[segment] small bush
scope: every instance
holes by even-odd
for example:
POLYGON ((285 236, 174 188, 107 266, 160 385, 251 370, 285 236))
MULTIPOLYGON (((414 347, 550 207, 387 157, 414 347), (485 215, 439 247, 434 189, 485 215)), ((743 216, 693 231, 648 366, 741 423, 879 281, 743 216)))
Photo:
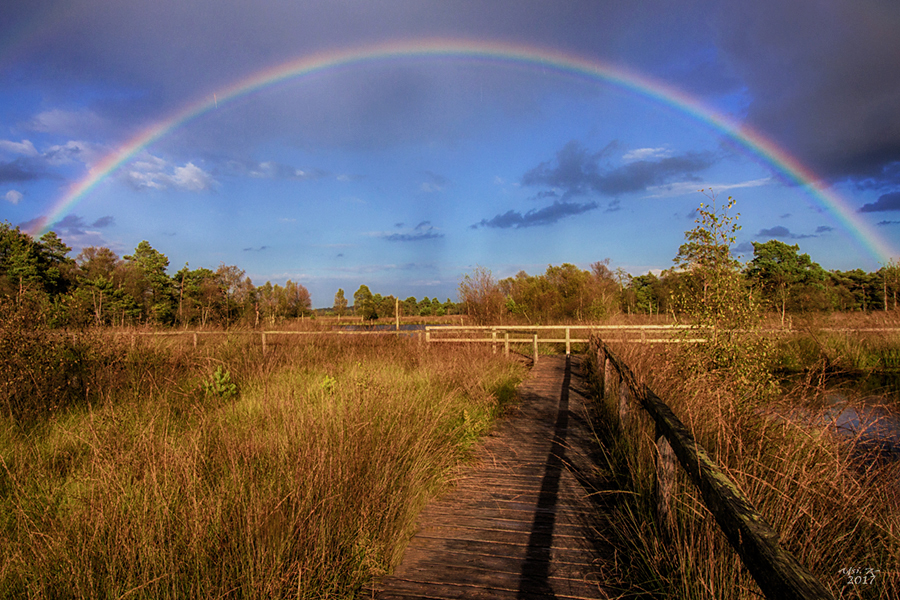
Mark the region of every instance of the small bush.
POLYGON ((226 400, 237 395, 237 385, 231 381, 230 373, 225 371, 220 364, 213 373, 210 379, 204 381, 204 389, 207 395, 214 396, 226 400))

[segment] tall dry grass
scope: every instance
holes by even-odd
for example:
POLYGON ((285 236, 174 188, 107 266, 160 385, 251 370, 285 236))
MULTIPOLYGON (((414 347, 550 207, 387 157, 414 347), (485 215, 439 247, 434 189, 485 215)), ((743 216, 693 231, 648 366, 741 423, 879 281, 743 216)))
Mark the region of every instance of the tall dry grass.
POLYGON ((522 376, 521 366, 477 349, 424 348, 406 338, 292 338, 270 348, 265 357, 246 337, 194 350, 189 344, 111 341, 97 354, 122 362, 90 375, 86 398, 52 411, 28 415, 27 427, 12 413, 0 418, 0 598, 350 598, 365 581, 388 570, 398 559, 420 507, 450 479, 477 436, 487 428, 522 376), (233 396, 203 384, 220 365, 239 391, 233 396))
MULTIPOLYGON (((784 397, 750 405, 735 396, 726 375, 706 373, 687 380, 677 353, 688 349, 671 347, 651 351, 644 347, 621 345, 614 350, 675 412, 780 535, 781 544, 816 575, 837 598, 880 598, 886 600, 900 597, 900 469, 897 462, 881 461, 863 453, 862 444, 840 439, 813 419, 786 418, 800 405, 812 408, 816 405, 812 398, 784 397), (853 569, 878 571, 868 584, 848 584, 847 571, 853 569)), ((597 431, 605 446, 608 465, 625 491, 614 520, 619 536, 629 547, 619 576, 646 591, 650 597, 748 600, 762 594, 730 546, 696 490, 680 468, 675 500, 676 524, 670 535, 661 531, 655 521, 654 429, 645 414, 627 432, 620 429, 612 401, 600 405, 604 416, 597 431)))

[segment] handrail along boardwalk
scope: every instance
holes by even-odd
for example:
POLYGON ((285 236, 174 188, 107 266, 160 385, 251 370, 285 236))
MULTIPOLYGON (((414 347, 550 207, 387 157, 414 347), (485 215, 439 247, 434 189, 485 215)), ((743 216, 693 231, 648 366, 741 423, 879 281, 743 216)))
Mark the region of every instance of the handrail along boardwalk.
MULTIPOLYGON (((778 542, 778 535, 727 476, 674 413, 648 386, 639 384, 629 367, 616 356, 599 336, 595 335, 591 341, 591 351, 596 352, 598 372, 603 374, 602 388, 605 397, 612 393, 611 382, 613 371, 618 375, 620 400, 619 404, 620 418, 629 414, 629 399, 633 397, 654 421, 661 465, 658 470, 668 481, 661 482, 660 489, 668 488, 675 468, 665 468, 666 455, 671 453, 700 491, 704 502, 766 597, 771 600, 833 599, 822 583, 790 553, 783 549, 778 542)), ((670 515, 667 511, 668 501, 661 499, 661 517, 664 527, 670 515)))

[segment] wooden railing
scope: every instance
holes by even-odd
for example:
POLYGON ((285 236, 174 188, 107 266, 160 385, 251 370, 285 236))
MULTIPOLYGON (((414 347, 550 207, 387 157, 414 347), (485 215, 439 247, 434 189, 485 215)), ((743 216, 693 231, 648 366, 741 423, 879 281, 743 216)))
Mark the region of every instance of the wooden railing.
POLYGON ((608 399, 613 393, 613 380, 618 379, 618 410, 623 432, 630 430, 627 425, 634 416, 633 399, 649 414, 655 424, 655 437, 657 449, 657 516, 664 531, 673 528, 674 516, 671 507, 671 495, 674 488, 676 463, 681 465, 700 492, 703 500, 731 544, 767 598, 771 600, 833 599, 823 584, 778 543, 778 535, 711 457, 669 407, 645 385, 639 384, 629 367, 620 360, 597 335, 591 337, 590 352, 596 353, 598 377, 602 379, 600 388, 608 399))
POLYGON ((674 333, 690 329, 688 325, 562 325, 546 326, 499 325, 495 326, 425 326, 425 342, 430 343, 490 343, 496 354, 499 343, 503 344, 505 355, 509 354, 511 344, 531 343, 535 363, 538 356, 538 344, 565 344, 566 355, 571 353, 572 343, 589 343, 590 337, 574 337, 573 332, 591 336, 591 332, 602 331, 615 332, 619 335, 612 340, 620 342, 657 343, 697 342, 703 340, 674 337, 674 333), (543 333, 564 332, 564 337, 539 337, 543 333), (526 339, 510 337, 512 335, 528 335, 526 339))
POLYGON ((354 330, 350 331, 338 330, 306 331, 285 331, 271 330, 265 331, 243 330, 198 330, 194 331, 182 330, 156 331, 112 331, 114 335, 132 336, 132 345, 136 336, 174 336, 191 335, 194 349, 198 343, 198 336, 233 335, 243 335, 260 336, 263 355, 266 353, 269 336, 289 336, 293 335, 302 336, 345 335, 353 336, 358 335, 404 335, 417 334, 417 331, 385 329, 381 330, 366 331, 354 330))

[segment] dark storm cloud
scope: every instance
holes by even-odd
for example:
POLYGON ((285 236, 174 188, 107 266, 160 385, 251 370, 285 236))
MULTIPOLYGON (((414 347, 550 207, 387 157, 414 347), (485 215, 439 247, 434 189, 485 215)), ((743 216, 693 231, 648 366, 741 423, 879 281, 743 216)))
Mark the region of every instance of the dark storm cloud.
POLYGON ((436 173, 432 171, 424 171, 423 175, 427 183, 438 187, 443 188, 450 184, 450 180, 446 177, 442 175, 436 173))
POLYGON ((818 236, 809 234, 799 234, 793 233, 787 228, 783 226, 776 226, 774 227, 761 229, 757 234, 757 236, 783 239, 804 239, 818 236))
POLYGON ((86 233, 86 229, 87 225, 82 217, 74 214, 69 214, 59 221, 53 224, 51 228, 59 233, 75 234, 78 235, 86 233))
POLYGON ((877 183, 897 176, 897 163, 900 159, 900 91, 900 35, 900 3, 883 1, 859 2, 804 0, 793 2, 762 0, 756 2, 726 3, 717 6, 711 23, 716 31, 716 41, 744 84, 751 99, 748 111, 749 122, 826 178, 872 179, 877 183))
POLYGON ((0 183, 24 182, 39 179, 43 177, 43 175, 31 169, 26 160, 21 159, 17 159, 10 162, 0 163, 0 183))
POLYGON ((435 230, 430 221, 423 221, 418 224, 410 233, 395 233, 382 236, 384 240, 395 242, 414 242, 426 240, 443 238, 444 234, 435 230))
POLYGON ((636 161, 615 169, 604 175, 596 191, 609 195, 643 191, 652 186, 665 184, 675 179, 682 181, 701 181, 694 173, 707 169, 714 164, 713 155, 706 153, 689 153, 679 156, 663 158, 656 161, 636 161))
MULTIPOLYGON (((678 57, 703 47, 703 71, 690 67, 684 76, 719 89, 732 86, 719 81, 731 77, 711 46, 711 37, 699 17, 705 13, 701 0, 682 2, 674 10, 666 0, 647 0, 638 12, 626 3, 598 3, 590 0, 568 0, 564 6, 542 0, 502 0, 490 3, 462 0, 423 3, 417 0, 305 2, 222 0, 159 0, 149 3, 102 0, 13 2, 0 13, 0 40, 17 36, 6 32, 35 31, 41 35, 25 37, 7 55, 14 56, 26 78, 61 99, 83 84, 89 90, 99 81, 110 89, 127 91, 91 103, 92 114, 116 124, 139 129, 134 116, 156 122, 184 106, 259 71, 306 56, 386 41, 441 38, 507 42, 557 49, 588 57, 625 62, 637 70, 667 69, 678 57)), ((376 63, 341 74, 327 73, 312 86, 279 85, 279 94, 261 94, 217 110, 215 124, 193 124, 181 142, 212 150, 247 148, 248 136, 260 139, 274 131, 302 146, 376 147, 438 135, 448 140, 460 134, 459 122, 491 121, 471 100, 481 97, 500 98, 505 115, 533 117, 539 97, 513 69, 482 69, 474 65, 409 64, 388 66, 376 63)))
MULTIPOLYGON (((16 32, 33 30, 40 35, 24 36, 5 52, 16 60, 21 77, 46 88, 48 99, 67 97, 71 89, 90 89, 98 81, 127 93, 90 106, 98 115, 121 123, 137 113, 153 121, 192 101, 267 67, 314 53, 387 40, 442 37, 508 41, 546 47, 615 63, 655 77, 707 100, 736 95, 752 127, 777 141, 789 153, 825 177, 870 180, 873 185, 900 179, 900 35, 900 3, 884 0, 849 2, 842 0, 763 0, 744 2, 649 0, 636 11, 631 3, 522 0, 485 3, 464 0, 324 3, 228 0, 160 0, 144 2, 37 0, 30 2, 7 2, 0 14, 0 40, 17 39, 16 32)), ((459 100, 481 85, 488 95, 504 96, 509 114, 533 114, 536 105, 508 73, 501 78, 441 69, 439 87, 424 65, 402 69, 355 71, 346 77, 323 78, 321 88, 269 98, 221 112, 221 119, 202 133, 184 138, 214 148, 247 146, 244 136, 280 132, 304 146, 325 143, 373 147, 422 135, 454 135, 453 120, 480 117, 459 100)))
POLYGON ((677 180, 698 180, 695 173, 708 168, 715 162, 712 155, 707 153, 691 153, 652 160, 637 160, 614 168, 601 164, 620 145, 614 141, 600 151, 592 152, 579 142, 572 140, 558 151, 554 160, 546 161, 526 172, 522 178, 522 184, 528 186, 546 186, 563 190, 562 199, 594 193, 611 196, 643 191, 650 187, 677 180))
MULTIPOLYGON (((708 168, 714 163, 712 155, 704 153, 691 153, 652 160, 638 160, 614 167, 609 166, 611 155, 622 147, 615 140, 599 151, 591 151, 580 142, 573 140, 560 149, 552 160, 544 161, 522 175, 522 185, 533 187, 548 187, 553 189, 538 192, 533 199, 558 198, 551 205, 522 213, 513 209, 475 224, 471 228, 520 228, 551 225, 566 217, 597 209, 599 205, 595 200, 581 203, 572 201, 573 197, 595 195, 612 196, 643 191, 649 187, 677 180, 696 180, 695 172, 708 168)), ((605 212, 621 211, 621 200, 615 199, 607 205, 605 212)))
POLYGON ((20 229, 20 230, 28 232, 33 231, 39 227, 41 227, 45 224, 47 216, 42 215, 35 218, 22 222, 17 225, 20 229))
POLYGON ((584 195, 595 189, 602 179, 599 162, 613 150, 616 146, 614 142, 598 152, 591 152, 580 142, 572 140, 556 153, 555 159, 543 162, 525 173, 522 178, 522 184, 528 186, 547 186, 564 190, 563 199, 575 195, 584 195))
MULTIPOLYGON (((113 216, 105 216, 98 219, 92 223, 88 224, 83 217, 75 214, 69 214, 51 225, 50 229, 60 234, 71 235, 83 235, 87 233, 90 228, 98 229, 107 227, 115 223, 113 216)), ((29 222, 29 228, 33 223, 29 222)))
POLYGON ((512 228, 516 229, 537 226, 544 226, 551 225, 566 217, 583 213, 597 208, 598 204, 594 202, 579 203, 562 201, 543 208, 530 210, 524 214, 517 211, 511 210, 496 216, 489 220, 485 219, 470 227, 476 229, 480 227, 497 228, 503 229, 512 228))
POLYGON ((91 226, 95 228, 104 228, 114 224, 114 218, 111 216, 105 216, 96 220, 91 226))
POLYGON ((834 228, 830 226, 820 226, 816 228, 815 233, 818 234, 830 232, 834 230, 834 228))
POLYGON ((900 210, 900 192, 892 192, 881 196, 873 203, 869 203, 862 206, 859 210, 860 213, 871 212, 896 211, 900 210))

